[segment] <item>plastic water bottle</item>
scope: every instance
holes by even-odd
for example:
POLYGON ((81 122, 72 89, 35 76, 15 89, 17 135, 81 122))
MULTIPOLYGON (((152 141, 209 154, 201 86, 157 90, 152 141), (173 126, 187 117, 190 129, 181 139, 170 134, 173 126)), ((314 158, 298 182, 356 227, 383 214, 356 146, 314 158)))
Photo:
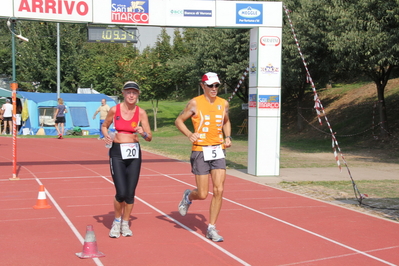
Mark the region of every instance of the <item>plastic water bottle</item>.
MULTIPOLYGON (((109 136, 110 136, 113 141, 115 137, 115 132, 109 132, 109 136)), ((107 148, 111 148, 112 147, 112 143, 108 144, 106 144, 105 147, 107 148)))

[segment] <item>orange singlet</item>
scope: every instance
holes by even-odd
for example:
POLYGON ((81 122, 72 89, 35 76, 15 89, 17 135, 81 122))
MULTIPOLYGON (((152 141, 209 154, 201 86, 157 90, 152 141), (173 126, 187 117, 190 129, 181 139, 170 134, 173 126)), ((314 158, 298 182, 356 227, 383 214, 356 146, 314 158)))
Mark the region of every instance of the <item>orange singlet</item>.
MULTIPOLYGON (((218 145, 223 144, 223 131, 222 130, 224 121, 225 107, 225 100, 217 96, 214 103, 209 102, 204 95, 202 95, 194 98, 197 104, 197 109, 195 115, 191 117, 195 132, 199 133, 200 135, 199 139, 193 143, 192 151, 202 151, 202 146, 218 145)), ((223 150, 225 147, 222 145, 223 150)))

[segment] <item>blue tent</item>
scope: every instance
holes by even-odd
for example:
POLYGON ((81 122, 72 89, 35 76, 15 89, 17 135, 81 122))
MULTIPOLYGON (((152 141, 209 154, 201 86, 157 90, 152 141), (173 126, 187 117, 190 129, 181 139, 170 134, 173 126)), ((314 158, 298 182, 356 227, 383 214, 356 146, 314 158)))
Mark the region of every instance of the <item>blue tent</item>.
MULTIPOLYGON (((92 118, 95 112, 100 105, 102 99, 106 99, 107 104, 111 107, 117 104, 112 98, 103 94, 87 94, 61 93, 60 96, 64 101, 64 103, 67 107, 68 111, 66 114, 65 133, 66 131, 75 127, 79 127, 83 130, 87 130, 90 135, 99 135, 99 113, 94 120, 92 118)), ((26 128, 30 129, 30 134, 36 134, 39 129, 42 125, 47 135, 57 135, 53 120, 55 108, 58 105, 56 93, 38 93, 17 91, 17 93, 24 101, 24 109, 27 106, 29 116, 22 128, 20 134, 26 128)))

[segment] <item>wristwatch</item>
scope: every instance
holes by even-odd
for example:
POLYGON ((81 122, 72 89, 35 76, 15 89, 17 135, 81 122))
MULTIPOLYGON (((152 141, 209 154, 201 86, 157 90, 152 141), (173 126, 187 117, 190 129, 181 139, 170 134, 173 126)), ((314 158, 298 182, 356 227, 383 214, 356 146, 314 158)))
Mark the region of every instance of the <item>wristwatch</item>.
POLYGON ((230 136, 225 136, 225 138, 230 138, 228 139, 232 140, 232 137, 230 136))

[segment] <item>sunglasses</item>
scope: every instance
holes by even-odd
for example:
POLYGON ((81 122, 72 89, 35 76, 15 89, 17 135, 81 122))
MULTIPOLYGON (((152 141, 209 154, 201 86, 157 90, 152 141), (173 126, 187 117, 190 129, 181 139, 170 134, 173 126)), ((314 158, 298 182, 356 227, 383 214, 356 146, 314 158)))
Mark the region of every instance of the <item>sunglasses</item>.
POLYGON ((213 84, 209 85, 205 83, 205 85, 209 88, 215 88, 213 87, 217 88, 221 85, 219 84, 213 84))

